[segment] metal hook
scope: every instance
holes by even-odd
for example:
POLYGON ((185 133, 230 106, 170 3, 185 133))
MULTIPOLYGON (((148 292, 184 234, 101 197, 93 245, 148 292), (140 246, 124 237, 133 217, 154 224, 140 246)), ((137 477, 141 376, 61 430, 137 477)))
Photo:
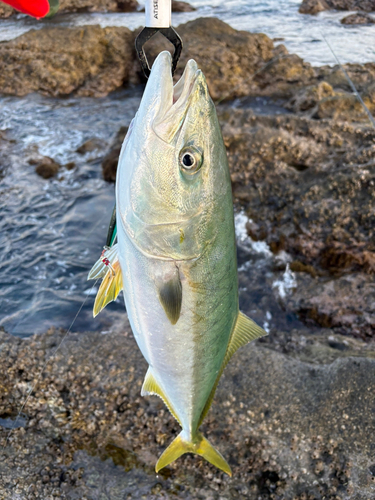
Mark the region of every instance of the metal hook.
POLYGON ((157 32, 159 32, 172 43, 175 49, 172 60, 172 76, 176 69, 177 65, 182 49, 183 44, 182 40, 172 26, 168 28, 146 27, 140 32, 135 41, 135 48, 143 70, 145 76, 148 78, 150 74, 150 69, 146 55, 143 47, 147 41, 151 39, 157 32))

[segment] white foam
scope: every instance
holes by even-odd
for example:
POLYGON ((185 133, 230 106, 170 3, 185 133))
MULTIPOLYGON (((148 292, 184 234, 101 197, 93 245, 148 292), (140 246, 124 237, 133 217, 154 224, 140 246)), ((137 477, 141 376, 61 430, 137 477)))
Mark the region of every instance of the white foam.
POLYGON ((246 225, 248 222, 252 222, 243 211, 235 214, 235 232, 237 240, 238 245, 251 252, 262 254, 266 257, 271 257, 272 253, 269 246, 266 242, 262 241, 257 242, 251 239, 247 232, 246 225))
POLYGON ((277 289, 279 294, 280 298, 284 299, 290 291, 296 288, 297 284, 295 275, 290 269, 289 264, 287 264, 285 272, 284 272, 281 280, 277 280, 273 282, 272 287, 277 289))

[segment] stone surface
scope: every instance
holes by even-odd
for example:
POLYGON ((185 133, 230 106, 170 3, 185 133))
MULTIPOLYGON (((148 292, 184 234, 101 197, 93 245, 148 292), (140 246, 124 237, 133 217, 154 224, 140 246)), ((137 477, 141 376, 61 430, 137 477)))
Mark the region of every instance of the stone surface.
POLYGON ((76 152, 83 155, 89 152, 93 152, 93 151, 102 149, 105 145, 105 143, 102 139, 98 138, 93 138, 86 141, 77 148, 76 152))
POLYGON ((375 23, 375 19, 367 13, 357 12, 357 13, 347 16, 341 20, 341 24, 348 25, 364 25, 373 24, 375 23))
MULTIPOLYGON (((300 86, 314 78, 315 73, 310 64, 306 63, 296 55, 289 55, 284 46, 274 47, 272 40, 264 34, 252 33, 235 30, 225 23, 215 18, 201 18, 179 26, 178 31, 184 41, 184 49, 176 73, 176 78, 181 76, 187 61, 192 58, 199 61, 199 65, 206 77, 211 95, 214 100, 222 100, 247 95, 290 95, 300 86)), ((170 44, 161 35, 153 38, 152 45, 145 48, 150 64, 161 50, 173 50, 170 44)), ((141 78, 141 71, 138 64, 138 73, 141 78)))
POLYGON ((286 251, 295 262, 293 270, 306 275, 304 283, 286 305, 303 320, 335 328, 341 333, 371 338, 375 335, 375 307, 373 277, 375 271, 374 220, 375 194, 375 131, 370 127, 315 120, 293 116, 257 116, 250 110, 228 110, 220 112, 225 143, 227 147, 236 204, 243 206, 252 222, 247 226, 251 238, 267 242, 275 253, 286 251), (326 299, 331 293, 331 300, 326 299))
POLYGON ((191 12, 196 11, 196 8, 187 2, 176 0, 172 0, 172 12, 191 12))
MULTIPOLYGON (((137 0, 64 0, 60 0, 60 6, 58 12, 58 14, 70 12, 132 12, 138 10, 139 5, 137 0)), ((0 3, 0 18, 7 18, 14 14, 17 14, 18 11, 7 5, 0 3)))
POLYGON ((44 157, 33 158, 29 160, 29 164, 35 165, 35 170, 37 174, 45 179, 48 179, 55 176, 58 172, 61 166, 56 161, 49 157, 44 156, 44 157))
POLYGON ((80 499, 118 498, 141 499, 237 499, 261 498, 265 500, 304 499, 361 500, 375 495, 373 434, 374 428, 373 409, 375 402, 375 346, 336 335, 327 329, 316 335, 302 331, 275 332, 264 342, 253 343, 240 350, 225 371, 211 409, 201 430, 228 460, 233 470, 233 477, 229 478, 199 457, 187 454, 157 475, 153 471, 157 458, 176 434, 179 426, 157 397, 140 398, 140 390, 147 367, 130 333, 126 321, 105 336, 99 333, 69 334, 53 359, 51 355, 62 340, 63 332, 52 331, 25 341, 1 334, 0 368, 2 388, 0 396, 0 418, 8 422, 13 419, 30 389, 34 387, 17 427, 5 443, 9 430, 0 427, 1 455, 0 498, 26 500, 45 498, 80 499))
POLYGON ((137 0, 60 0, 60 4, 59 13, 70 12, 129 12, 136 11, 139 5, 137 0))
POLYGON ((367 12, 375 11, 375 0, 303 0, 298 12, 305 14, 316 14, 319 12, 326 10, 341 10, 348 11, 359 10, 367 12))
POLYGON ((6 4, 2 3, 0 3, 0 19, 3 18, 7 18, 14 14, 15 12, 15 10, 13 8, 6 4))
POLYGON ((33 30, 15 39, 0 45, 0 92, 20 96, 35 91, 56 96, 67 95, 74 92, 81 96, 102 96, 119 87, 128 79, 133 58, 133 36, 127 28, 101 28, 97 26, 86 26, 81 28, 68 28, 56 27, 33 30))
MULTIPOLYGON (((212 97, 217 102, 243 96, 270 96, 276 98, 290 99, 289 108, 298 113, 308 111, 317 117, 360 121, 366 119, 366 114, 353 95, 351 87, 340 67, 313 67, 294 54, 289 54, 283 45, 274 46, 273 42, 265 35, 235 30, 220 20, 213 18, 201 18, 179 26, 178 30, 184 40, 184 48, 175 78, 180 77, 188 59, 195 58, 206 77, 212 97)), ((81 28, 50 27, 31 31, 13 40, 0 44, 0 93, 22 95, 35 91, 55 96, 63 96, 72 93, 84 96, 103 96, 120 87, 144 82, 144 77, 134 50, 134 39, 138 32, 130 32, 127 28, 88 26, 81 28)), ((375 63, 361 64, 350 64, 343 66, 372 113, 375 108, 375 63)), ((150 64, 162 49, 171 49, 171 44, 160 35, 156 35, 150 45, 145 47, 150 64)))

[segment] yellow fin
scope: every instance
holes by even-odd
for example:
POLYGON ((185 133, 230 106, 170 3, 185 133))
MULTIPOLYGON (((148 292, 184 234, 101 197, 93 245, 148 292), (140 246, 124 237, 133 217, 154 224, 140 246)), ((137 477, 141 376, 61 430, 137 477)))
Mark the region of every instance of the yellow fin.
POLYGON ((163 453, 160 457, 155 467, 156 472, 157 472, 171 463, 185 453, 193 453, 197 454, 229 475, 232 476, 232 472, 230 466, 223 457, 209 442, 202 434, 198 432, 192 441, 188 441, 183 438, 181 432, 163 453))
POLYGON ((144 382, 141 391, 141 396, 152 395, 156 395, 160 397, 163 401, 167 407, 170 412, 180 425, 182 426, 180 421, 177 415, 167 397, 164 392, 160 387, 153 375, 150 368, 149 368, 146 374, 144 382))
POLYGON ((122 274, 119 261, 117 258, 111 265, 113 269, 108 269, 106 274, 99 288, 95 301, 93 311, 93 316, 96 317, 101 310, 105 308, 107 304, 116 299, 119 293, 123 288, 123 283, 122 274))
POLYGON ((202 412, 199 422, 198 427, 201 425, 212 403, 219 380, 226 366, 233 355, 238 349, 251 341, 261 337, 267 335, 266 331, 260 327, 252 320, 243 313, 239 311, 235 325, 231 336, 223 362, 210 395, 202 412))

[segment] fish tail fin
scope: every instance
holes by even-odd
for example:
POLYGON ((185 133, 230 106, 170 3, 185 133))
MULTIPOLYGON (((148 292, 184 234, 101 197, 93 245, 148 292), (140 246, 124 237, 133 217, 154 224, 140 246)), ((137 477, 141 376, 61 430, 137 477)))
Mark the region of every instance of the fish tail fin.
POLYGON ((209 442, 199 431, 191 441, 187 440, 182 436, 183 432, 181 432, 161 455, 155 467, 156 473, 160 470, 176 460, 182 455, 186 453, 194 453, 204 458, 209 462, 229 475, 232 476, 232 472, 230 466, 223 457, 209 442))

